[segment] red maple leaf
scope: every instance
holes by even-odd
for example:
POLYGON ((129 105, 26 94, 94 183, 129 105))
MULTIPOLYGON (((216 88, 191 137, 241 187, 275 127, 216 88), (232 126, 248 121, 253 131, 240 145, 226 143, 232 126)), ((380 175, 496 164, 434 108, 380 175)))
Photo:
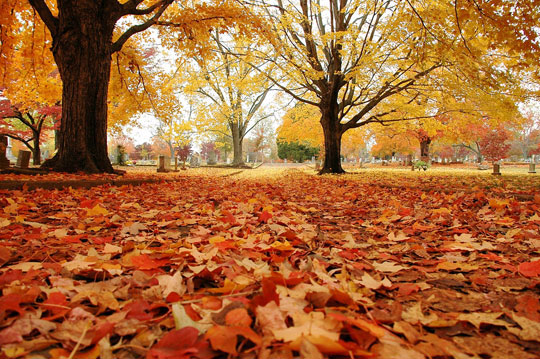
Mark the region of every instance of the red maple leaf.
POLYGON ((146 358, 149 359, 194 359, 208 359, 213 357, 214 353, 210 351, 208 341, 204 340, 199 340, 199 334, 198 330, 192 327, 185 327, 179 330, 174 330, 168 333, 155 345, 148 351, 146 358))
POLYGON ((519 272, 523 275, 527 277, 535 277, 539 275, 540 275, 540 260, 535 261, 531 262, 526 262, 519 264, 518 269, 519 272))

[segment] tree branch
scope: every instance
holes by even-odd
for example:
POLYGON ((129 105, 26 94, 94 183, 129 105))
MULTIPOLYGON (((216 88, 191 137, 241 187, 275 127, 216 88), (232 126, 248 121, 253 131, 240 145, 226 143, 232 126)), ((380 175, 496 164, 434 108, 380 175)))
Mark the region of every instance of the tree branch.
POLYGON ((130 1, 127 3, 123 5, 124 13, 126 15, 146 15, 150 14, 156 10, 156 9, 162 5, 160 1, 157 2, 153 5, 145 9, 137 9, 137 7, 142 1, 143 0, 138 0, 136 1, 130 1))
POLYGON ((133 26, 125 32, 113 43, 112 50, 113 53, 119 51, 127 41, 130 37, 137 33, 141 32, 147 29, 151 26, 155 24, 169 5, 171 5, 174 0, 162 0, 155 5, 159 4, 160 5, 155 7, 158 8, 157 12, 149 19, 143 23, 138 25, 133 26))
POLYGON ((54 17, 48 6, 46 4, 44 0, 29 0, 30 5, 37 11, 43 21, 46 25, 50 32, 52 37, 54 38, 58 31, 58 18, 54 17))

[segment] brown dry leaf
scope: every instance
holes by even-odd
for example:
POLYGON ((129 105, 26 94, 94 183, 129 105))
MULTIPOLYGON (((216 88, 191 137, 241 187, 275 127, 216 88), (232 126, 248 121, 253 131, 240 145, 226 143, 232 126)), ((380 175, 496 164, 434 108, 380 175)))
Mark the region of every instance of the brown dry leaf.
POLYGON ((325 317, 324 313, 318 312, 304 313, 306 312, 296 312, 291 315, 293 320, 293 326, 285 329, 272 329, 272 332, 277 340, 281 340, 287 342, 294 342, 299 338, 308 336, 318 338, 323 338, 328 341, 337 342, 339 338, 341 326, 340 322, 331 318, 325 317))
POLYGON ((500 312, 498 313, 462 313, 457 316, 458 320, 466 321, 472 324, 477 328, 480 328, 481 324, 487 324, 499 326, 503 326, 504 327, 508 325, 508 322, 498 319, 504 313, 500 312))
POLYGON ((509 327, 508 331, 515 334, 523 340, 539 341, 540 337, 540 322, 533 321, 525 317, 519 316, 512 312, 512 318, 521 328, 521 329, 513 327, 509 327))
POLYGON ((386 261, 381 263, 377 263, 377 262, 373 263, 373 267, 378 271, 386 273, 396 273, 407 268, 407 267, 399 265, 394 262, 388 261, 386 261))
POLYGON ((301 343, 300 350, 300 357, 304 359, 324 359, 323 355, 313 343, 306 339, 303 339, 301 343))

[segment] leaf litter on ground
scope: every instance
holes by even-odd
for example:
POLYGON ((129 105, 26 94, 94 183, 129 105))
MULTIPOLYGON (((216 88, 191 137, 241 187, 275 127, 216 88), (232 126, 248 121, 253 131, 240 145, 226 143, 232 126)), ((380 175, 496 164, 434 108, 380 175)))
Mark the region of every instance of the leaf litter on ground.
POLYGON ((534 358, 540 356, 540 198, 537 178, 504 178, 391 174, 369 172, 338 176, 317 176, 302 170, 277 171, 264 169, 234 175, 197 172, 168 175, 175 181, 137 186, 101 186, 90 189, 0 191, 0 355, 7 358, 308 358, 534 358), (517 187, 525 197, 513 197, 517 187))

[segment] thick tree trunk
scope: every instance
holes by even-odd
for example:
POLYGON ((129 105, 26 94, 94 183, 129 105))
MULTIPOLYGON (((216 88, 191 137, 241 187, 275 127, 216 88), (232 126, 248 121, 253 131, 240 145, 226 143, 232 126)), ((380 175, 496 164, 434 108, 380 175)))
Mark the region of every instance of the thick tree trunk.
POLYGON ((233 145, 233 166, 240 166, 244 165, 243 154, 243 134, 240 133, 240 128, 238 123, 234 122, 230 126, 232 135, 233 145))
POLYGON ((60 130, 54 130, 54 149, 57 150, 58 150, 60 143, 60 130))
POLYGON ((325 154, 323 166, 318 174, 333 173, 337 174, 341 173, 345 173, 341 165, 341 147, 342 131, 336 117, 331 113, 333 112, 321 109, 322 115, 320 121, 323 129, 324 137, 325 154))
POLYGON ((53 53, 63 82, 61 135, 58 151, 54 158, 44 163, 44 167, 49 167, 56 171, 75 172, 80 171, 92 173, 105 172, 114 172, 107 154, 107 101, 111 62, 112 44, 112 35, 114 27, 114 21, 107 12, 101 12, 99 3, 92 0, 83 0, 70 3, 66 1, 59 15, 59 24, 58 35, 54 38, 53 53))

